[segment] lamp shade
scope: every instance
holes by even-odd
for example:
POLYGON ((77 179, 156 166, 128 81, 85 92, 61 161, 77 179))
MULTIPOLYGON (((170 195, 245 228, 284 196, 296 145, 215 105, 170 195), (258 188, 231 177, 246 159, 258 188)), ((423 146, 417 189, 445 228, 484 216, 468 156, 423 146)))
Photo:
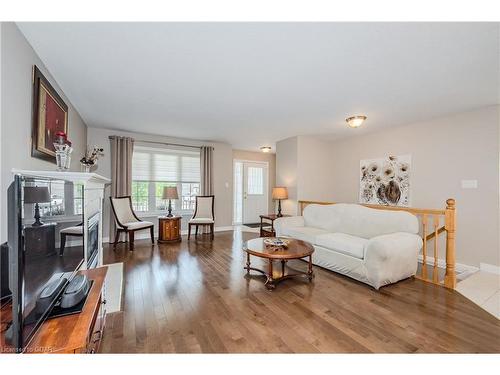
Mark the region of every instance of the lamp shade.
POLYGON ((50 202, 50 196, 48 187, 37 187, 25 186, 24 189, 24 203, 26 204, 45 203, 50 202))
POLYGON ((274 187, 272 191, 272 197, 275 201, 276 200, 288 199, 288 192, 286 187, 274 187))
POLYGON ((178 196, 177 187, 173 186, 167 186, 163 188, 163 194, 162 198, 165 199, 178 199, 178 196))

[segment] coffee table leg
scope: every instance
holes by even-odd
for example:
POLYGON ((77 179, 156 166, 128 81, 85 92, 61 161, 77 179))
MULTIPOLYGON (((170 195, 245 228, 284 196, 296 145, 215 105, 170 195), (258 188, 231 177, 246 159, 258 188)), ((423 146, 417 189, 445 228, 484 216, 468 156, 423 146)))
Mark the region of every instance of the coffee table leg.
POLYGON ((269 259, 268 270, 267 280, 265 284, 268 289, 274 289, 275 287, 275 285, 273 281, 273 268, 272 259, 269 259))
POLYGON ((247 274, 248 276, 250 272, 250 255, 251 254, 247 253, 247 260, 246 264, 247 274))
POLYGON ((309 256, 308 273, 308 277, 310 281, 313 279, 314 275, 313 276, 312 259, 312 255, 309 256))
POLYGON ((285 262, 286 262, 285 260, 281 260, 282 270, 282 277, 285 276, 285 262))

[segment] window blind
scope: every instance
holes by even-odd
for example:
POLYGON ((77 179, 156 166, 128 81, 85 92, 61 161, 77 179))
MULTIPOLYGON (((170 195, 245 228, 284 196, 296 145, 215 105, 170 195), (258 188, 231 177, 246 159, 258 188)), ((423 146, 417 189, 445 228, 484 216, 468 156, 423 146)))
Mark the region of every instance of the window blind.
POLYGON ((193 151, 188 151, 164 148, 154 148, 136 145, 134 148, 132 164, 132 179, 135 181, 153 181, 180 182, 191 183, 200 181, 200 157, 199 152, 193 151))

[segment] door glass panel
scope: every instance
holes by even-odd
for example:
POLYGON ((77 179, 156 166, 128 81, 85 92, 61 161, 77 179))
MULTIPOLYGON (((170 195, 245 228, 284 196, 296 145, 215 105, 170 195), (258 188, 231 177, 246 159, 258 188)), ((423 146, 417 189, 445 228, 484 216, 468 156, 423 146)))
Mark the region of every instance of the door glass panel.
POLYGON ((248 167, 247 191, 248 195, 264 195, 263 182, 263 168, 259 167, 248 167))

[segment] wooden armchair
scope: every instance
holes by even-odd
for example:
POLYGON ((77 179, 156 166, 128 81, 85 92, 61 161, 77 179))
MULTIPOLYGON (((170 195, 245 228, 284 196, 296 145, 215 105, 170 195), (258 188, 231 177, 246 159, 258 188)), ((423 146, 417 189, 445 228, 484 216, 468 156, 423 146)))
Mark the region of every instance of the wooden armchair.
POLYGON ((112 210, 115 218, 116 226, 114 245, 115 248, 118 241, 120 233, 124 232, 129 238, 129 242, 130 250, 133 250, 134 242, 134 233, 139 230, 149 229, 152 243, 154 244, 154 225, 152 222, 140 220, 136 215, 133 210, 131 198, 130 196, 122 196, 120 197, 110 198, 112 210))
POLYGON ((214 210, 214 202, 215 198, 214 194, 209 196, 196 196, 195 207, 195 211, 193 217, 189 220, 188 225, 188 240, 190 239, 191 229, 193 225, 196 227, 195 235, 198 235, 198 226, 209 226, 210 228, 211 239, 215 238, 214 237, 214 225, 215 221, 214 210))

